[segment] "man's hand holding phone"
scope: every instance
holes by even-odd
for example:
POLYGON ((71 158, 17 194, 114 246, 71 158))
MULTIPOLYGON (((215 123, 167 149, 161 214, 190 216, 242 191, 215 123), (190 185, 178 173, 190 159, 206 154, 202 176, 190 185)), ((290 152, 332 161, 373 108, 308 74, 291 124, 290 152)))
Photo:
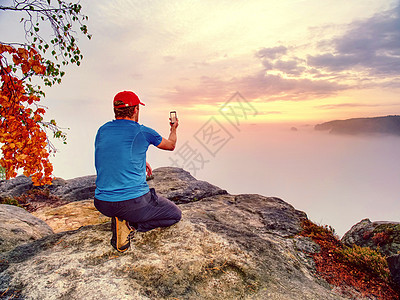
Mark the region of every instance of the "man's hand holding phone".
POLYGON ((171 129, 174 128, 176 129, 178 126, 178 122, 179 122, 178 120, 176 111, 171 111, 170 114, 170 119, 169 117, 170 121, 171 129))
POLYGON ((161 149, 173 151, 175 148, 177 140, 177 129, 179 120, 178 120, 177 116, 176 111, 171 111, 169 121, 170 119, 170 133, 168 139, 163 138, 161 142, 157 147, 161 149))

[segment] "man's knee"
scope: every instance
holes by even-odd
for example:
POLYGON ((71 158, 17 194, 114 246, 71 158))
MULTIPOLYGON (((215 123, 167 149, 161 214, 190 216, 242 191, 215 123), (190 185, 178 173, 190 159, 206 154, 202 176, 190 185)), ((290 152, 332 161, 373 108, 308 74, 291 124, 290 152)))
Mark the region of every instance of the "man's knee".
POLYGON ((180 207, 176 207, 176 219, 178 223, 181 219, 182 217, 182 211, 178 208, 180 207))

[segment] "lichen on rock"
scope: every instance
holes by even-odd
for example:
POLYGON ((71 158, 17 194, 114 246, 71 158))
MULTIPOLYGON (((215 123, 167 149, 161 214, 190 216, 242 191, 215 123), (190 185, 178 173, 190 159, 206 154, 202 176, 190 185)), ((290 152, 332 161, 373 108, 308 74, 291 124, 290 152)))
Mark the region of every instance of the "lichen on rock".
POLYGON ((4 204, 0 204, 0 252, 7 251, 12 249, 21 244, 33 241, 48 235, 53 234, 53 230, 42 220, 32 215, 22 208, 16 206, 4 204))
POLYGON ((110 245, 110 223, 94 214, 93 200, 82 200, 92 194, 94 179, 91 175, 74 180, 59 180, 51 190, 64 199, 69 199, 70 204, 36 212, 38 216, 46 220, 58 233, 47 235, 38 240, 20 245, 0 255, 0 294, 7 299, 15 295, 23 299, 204 299, 347 299, 340 292, 318 276, 310 253, 319 251, 318 246, 309 239, 296 235, 302 230, 301 221, 308 218, 305 214, 279 198, 253 194, 231 195, 224 190, 206 182, 197 180, 183 169, 167 167, 154 170, 154 180, 149 181, 150 186, 155 186, 157 192, 177 202, 183 213, 183 219, 175 225, 164 229, 157 229, 144 233, 137 233, 131 244, 131 249, 124 253, 118 253, 110 245), (64 226, 59 223, 71 223, 75 227, 64 226), (62 190, 67 196, 62 196, 62 190))

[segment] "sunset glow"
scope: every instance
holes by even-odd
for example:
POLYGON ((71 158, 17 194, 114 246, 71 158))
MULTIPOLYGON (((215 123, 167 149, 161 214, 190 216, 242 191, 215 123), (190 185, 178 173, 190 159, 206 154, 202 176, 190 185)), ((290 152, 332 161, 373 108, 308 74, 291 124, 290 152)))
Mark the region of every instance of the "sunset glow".
MULTIPOLYGON (((54 167, 54 176, 66 179, 94 174, 94 138, 99 127, 114 118, 112 101, 116 93, 125 90, 134 91, 146 105, 140 108, 139 122, 154 129, 164 137, 169 135, 169 111, 177 111, 179 122, 177 145, 173 153, 150 147, 146 158, 153 168, 175 166, 185 169, 198 179, 208 181, 232 193, 254 193, 281 198, 301 210, 318 223, 332 225, 342 234, 362 218, 398 221, 400 186, 399 136, 339 136, 315 130, 314 125, 328 121, 400 114, 400 0, 258 0, 242 1, 212 0, 190 1, 164 0, 150 1, 128 0, 80 0, 84 14, 89 16, 88 30, 93 36, 91 40, 79 36, 78 44, 84 56, 81 67, 68 66, 61 85, 43 88, 47 96, 40 103, 48 107, 44 116, 46 120, 54 119, 67 132, 67 145, 55 142, 58 154, 50 159, 54 167)), ((17 13, 0 11, 1 42, 23 43, 26 36, 17 13)))
MULTIPOLYGON (((98 126, 112 118, 111 101, 114 95, 121 90, 134 90, 146 104, 141 113, 141 120, 156 128, 164 128, 170 110, 176 110, 182 123, 181 130, 189 133, 195 130, 183 125, 206 121, 212 116, 220 114, 219 109, 238 91, 257 112, 257 116, 244 120, 248 124, 276 123, 311 124, 337 119, 397 114, 400 110, 399 94, 400 90, 400 38, 397 26, 399 18, 399 2, 394 0, 376 1, 357 0, 349 2, 344 0, 226 1, 144 1, 106 0, 95 1, 83 0, 82 5, 85 13, 90 17, 88 27, 93 36, 91 41, 79 40, 84 59, 80 68, 68 67, 62 85, 47 89, 44 104, 49 107, 48 118, 55 118, 61 126, 71 128, 69 132, 71 150, 61 149, 66 154, 84 149, 91 158, 93 136, 98 126), (74 142, 81 133, 82 128, 86 128, 87 135, 74 142)), ((18 17, 0 12, 0 24, 11 29, 2 33, 1 40, 13 41, 23 38, 18 17)))

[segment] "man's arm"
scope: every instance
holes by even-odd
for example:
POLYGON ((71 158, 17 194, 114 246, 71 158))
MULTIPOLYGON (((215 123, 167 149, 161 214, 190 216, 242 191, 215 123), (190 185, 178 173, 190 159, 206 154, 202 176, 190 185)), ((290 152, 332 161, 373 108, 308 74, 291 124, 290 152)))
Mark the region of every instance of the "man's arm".
POLYGON ((168 139, 162 138, 162 140, 160 144, 157 147, 160 149, 172 151, 175 149, 177 138, 177 133, 176 133, 178 125, 178 118, 174 124, 170 123, 171 129, 170 128, 170 133, 168 139))
POLYGON ((146 170, 147 176, 151 176, 152 174, 152 169, 149 163, 147 161, 146 163, 146 170))

